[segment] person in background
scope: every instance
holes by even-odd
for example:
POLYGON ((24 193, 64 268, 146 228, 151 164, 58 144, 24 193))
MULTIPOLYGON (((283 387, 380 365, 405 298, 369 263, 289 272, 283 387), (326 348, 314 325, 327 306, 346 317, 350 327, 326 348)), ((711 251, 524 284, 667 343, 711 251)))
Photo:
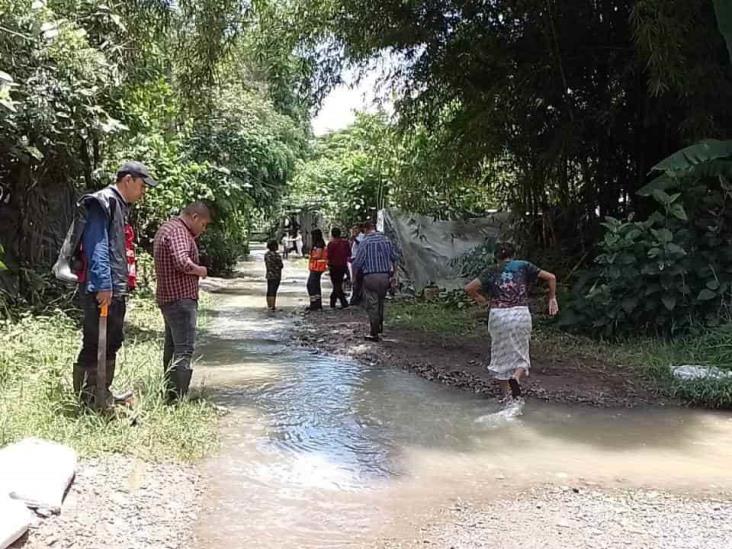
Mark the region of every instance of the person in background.
POLYGON ((273 312, 276 311, 276 301, 277 293, 281 280, 281 276, 283 268, 283 262, 282 258, 277 252, 278 248, 278 244, 276 240, 270 240, 267 244, 268 251, 265 254, 264 259, 266 271, 267 289, 266 299, 268 309, 273 312))
POLYGON ((289 241, 287 232, 285 232, 282 237, 282 256, 284 259, 288 259, 289 249, 289 241))
POLYGON ((489 322, 489 330, 491 338, 491 355, 488 370, 504 387, 505 394, 515 399, 521 397, 522 393, 520 383, 522 378, 529 375, 530 363, 529 349, 532 326, 532 319, 528 304, 528 294, 530 286, 538 279, 545 281, 549 285, 548 311, 551 316, 557 315, 559 309, 556 297, 556 278, 554 274, 540 269, 528 261, 514 259, 514 247, 509 243, 498 243, 495 253, 498 264, 485 270, 465 287, 465 291, 480 305, 490 305, 489 322))
POLYGON ((358 248, 364 237, 363 230, 363 225, 359 224, 360 225, 354 225, 351 229, 351 237, 350 241, 351 247, 351 252, 349 262, 350 277, 352 286, 350 305, 357 305, 362 300, 362 292, 360 282, 354 271, 353 265, 353 261, 357 254, 358 248))
POLYGON ((399 254, 392 242, 383 234, 376 232, 375 225, 371 222, 367 222, 364 226, 366 234, 363 240, 359 245, 353 264, 356 280, 361 279, 361 286, 366 309, 369 318, 370 332, 366 339, 372 341, 379 341, 380 335, 383 331, 384 315, 384 304, 391 279, 395 274, 399 254))
POLYGON ((312 240, 312 246, 309 256, 309 277, 307 283, 307 289, 310 300, 310 305, 305 309, 309 311, 322 310, 321 281, 322 274, 327 270, 328 265, 327 250, 325 242, 323 238, 322 231, 318 229, 314 229, 311 234, 312 240))
MULTIPOLYGON (((294 250, 299 257, 304 257, 303 248, 303 239, 301 231, 298 229, 295 234, 293 240, 293 246, 294 250)), ((322 232, 321 234, 321 240, 322 238, 322 232)))
POLYGON ((79 203, 79 207, 87 218, 81 237, 81 245, 84 267, 79 278, 81 290, 80 295, 84 317, 82 346, 73 370, 73 386, 83 405, 93 406, 96 392, 97 355, 100 308, 104 306, 108 307, 106 369, 106 397, 108 401, 124 401, 126 396, 114 397, 110 391, 116 368, 116 355, 124 340, 123 329, 130 278, 126 241, 130 233, 127 222, 129 206, 143 197, 147 187, 154 187, 158 184, 151 176, 146 166, 140 162, 130 161, 121 166, 116 175, 116 182, 102 190, 83 196, 79 203))
POLYGON ((157 232, 154 239, 154 262, 157 281, 156 300, 161 310, 165 326, 165 337, 163 358, 166 401, 170 403, 182 399, 188 391, 192 375, 191 365, 195 344, 199 290, 199 281, 207 276, 207 267, 200 265, 199 253, 196 238, 204 232, 212 219, 211 212, 205 203, 198 201, 185 207, 179 216, 164 223, 157 232))
POLYGON ((337 227, 332 229, 331 234, 331 239, 327 246, 327 253, 329 272, 333 288, 330 297, 330 307, 334 309, 338 300, 341 304, 341 308, 347 308, 349 304, 344 292, 343 287, 344 279, 348 271, 348 260, 350 256, 351 248, 349 241, 341 237, 341 230, 337 227))

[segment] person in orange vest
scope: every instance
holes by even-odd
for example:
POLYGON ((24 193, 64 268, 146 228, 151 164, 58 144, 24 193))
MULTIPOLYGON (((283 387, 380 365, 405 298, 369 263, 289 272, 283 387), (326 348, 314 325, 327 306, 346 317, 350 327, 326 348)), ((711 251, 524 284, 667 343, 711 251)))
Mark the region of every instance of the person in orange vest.
POLYGON ((323 236, 322 231, 318 229, 314 229, 311 234, 312 238, 312 245, 309 256, 309 275, 307 283, 307 289, 310 300, 310 305, 305 309, 309 311, 322 310, 321 281, 321 277, 328 267, 328 261, 326 245, 323 236))

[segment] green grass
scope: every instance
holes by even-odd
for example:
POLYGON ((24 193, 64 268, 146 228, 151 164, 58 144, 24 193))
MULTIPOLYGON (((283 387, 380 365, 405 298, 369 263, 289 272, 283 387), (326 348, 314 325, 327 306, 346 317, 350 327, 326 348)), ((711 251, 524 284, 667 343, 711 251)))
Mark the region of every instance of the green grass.
POLYGON ((133 455, 150 460, 192 460, 205 456, 216 442, 216 415, 214 407, 203 399, 187 401, 177 406, 166 406, 162 401, 162 318, 151 298, 136 298, 131 300, 127 317, 126 340, 119 354, 114 386, 120 388, 135 388, 137 401, 133 409, 120 412, 109 418, 80 408, 73 393, 71 378, 72 366, 80 347, 80 331, 72 319, 61 311, 48 316, 23 316, 17 322, 0 324, 0 446, 28 436, 36 436, 68 444, 85 456, 114 452, 133 455))
MULTIPOLYGON (((672 376, 670 367, 687 364, 713 366, 732 372, 732 324, 726 324, 716 328, 708 329, 699 334, 670 342, 659 339, 641 338, 610 342, 572 334, 559 330, 541 319, 534 319, 533 344, 541 348, 543 353, 549 353, 554 360, 570 360, 584 364, 622 365, 631 368, 630 373, 646 383, 650 383, 659 393, 692 405, 713 408, 732 408, 732 379, 718 380, 680 381, 672 376)), ((387 319, 388 326, 454 336, 468 336, 487 332, 484 323, 485 313, 475 306, 457 306, 451 302, 438 301, 402 300, 390 304, 387 319)))
POLYGON ((386 321, 387 326, 451 335, 467 335, 472 333, 479 327, 480 320, 486 316, 475 308, 448 306, 443 303, 413 300, 400 300, 387 304, 388 310, 386 321))
POLYGON ((700 334, 669 342, 655 340, 636 345, 635 359, 637 364, 644 369, 665 394, 693 405, 715 408, 732 408, 732 378, 719 380, 707 379, 692 381, 684 381, 673 378, 668 365, 690 365, 713 366, 725 371, 732 371, 732 324, 725 324, 718 327, 708 329, 700 334))

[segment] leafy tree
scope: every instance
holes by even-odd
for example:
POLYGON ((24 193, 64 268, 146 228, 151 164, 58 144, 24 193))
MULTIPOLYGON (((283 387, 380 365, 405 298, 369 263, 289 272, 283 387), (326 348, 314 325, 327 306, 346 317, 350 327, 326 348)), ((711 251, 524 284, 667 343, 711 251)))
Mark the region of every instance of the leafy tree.
POLYGON ((142 245, 148 246, 158 225, 189 200, 204 198, 215 203, 219 221, 207 243, 214 268, 227 269, 246 248, 252 208, 271 208, 283 190, 304 144, 308 112, 308 73, 285 43, 264 40, 259 17, 250 5, 238 2, 142 0, 104 2, 100 0, 0 0, 0 195, 0 238, 8 251, 7 262, 12 275, 2 277, 13 295, 34 296, 49 281, 45 273, 39 280, 34 270, 46 273, 71 218, 72 205, 79 192, 108 184, 121 160, 135 157, 148 162, 162 184, 138 209, 135 220, 142 245))
MULTIPOLYGON (((396 106, 402 128, 408 132, 421 127, 440 138, 443 153, 429 171, 442 171, 447 182, 479 180, 486 184, 505 205, 528 215, 540 243, 557 244, 563 235, 580 236, 572 253, 593 242, 600 218, 651 207, 634 193, 647 182, 646 175, 656 161, 698 138, 721 137, 732 122, 727 105, 732 98, 729 65, 710 2, 703 0, 602 0, 595 2, 543 0, 443 0, 360 2, 353 0, 312 0, 307 11, 319 13, 301 18, 300 28, 306 43, 316 36, 338 46, 348 62, 361 64, 387 51, 402 62, 388 75, 398 91, 396 106)), ((325 83, 333 79, 328 68, 321 77, 325 83)), ((416 190, 422 181, 412 179, 416 190)))
POLYGON ((383 114, 369 114, 359 113, 353 125, 344 130, 332 133, 316 141, 311 158, 300 162, 292 180, 288 201, 292 206, 319 205, 326 217, 339 224, 349 224, 367 219, 374 211, 384 206, 392 185, 395 166, 390 145, 391 131, 383 114))
POLYGON ((380 208, 394 206, 443 219, 458 216, 481 215, 491 204, 487 190, 481 182, 471 178, 451 179, 445 171, 432 169, 442 154, 441 139, 423 128, 402 136, 383 113, 375 114, 358 113, 355 121, 349 128, 324 136, 316 141, 312 155, 299 163, 290 188, 289 200, 293 206, 320 206, 327 217, 340 224, 350 224, 367 218, 380 208))

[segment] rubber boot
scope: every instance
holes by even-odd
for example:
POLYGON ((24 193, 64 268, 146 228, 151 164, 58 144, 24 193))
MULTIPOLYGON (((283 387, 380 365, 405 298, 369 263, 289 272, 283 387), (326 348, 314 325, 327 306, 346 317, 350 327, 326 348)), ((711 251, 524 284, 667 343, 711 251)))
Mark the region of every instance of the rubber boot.
POLYGON ((85 374, 84 370, 80 365, 75 363, 73 366, 72 377, 72 382, 74 394, 79 395, 85 383, 85 374))
POLYGON ((267 305, 268 309, 272 311, 274 310, 275 306, 274 298, 272 296, 268 296, 266 297, 267 305))
POLYGON ((193 371, 190 369, 181 369, 174 369, 172 378, 175 386, 175 397, 179 400, 183 398, 188 393, 193 371))
POLYGON ((370 321, 370 336, 376 340, 378 340, 380 332, 380 324, 378 320, 376 321, 370 321))
POLYGON ((76 363, 73 367, 72 380, 74 393, 79 399, 80 404, 84 406, 90 406, 93 404, 94 396, 94 385, 91 384, 87 373, 87 369, 76 363))
POLYGON ((308 311, 313 311, 322 310, 322 301, 320 297, 320 296, 316 297, 311 297, 310 301, 310 305, 305 309, 308 311))

